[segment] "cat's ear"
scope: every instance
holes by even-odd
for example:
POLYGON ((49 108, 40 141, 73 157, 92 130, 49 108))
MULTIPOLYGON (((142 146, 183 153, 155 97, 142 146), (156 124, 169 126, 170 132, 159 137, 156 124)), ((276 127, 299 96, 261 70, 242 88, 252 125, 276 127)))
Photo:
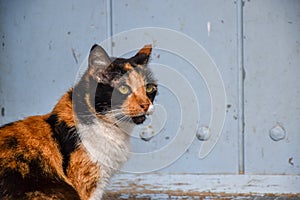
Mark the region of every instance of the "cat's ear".
POLYGON ((105 50, 100 46, 96 44, 91 48, 88 60, 89 72, 92 77, 98 82, 105 82, 105 81, 107 78, 107 74, 106 70, 107 68, 111 63, 112 62, 105 50))
POLYGON ((132 61, 137 64, 143 65, 148 63, 150 56, 150 55, 152 51, 152 46, 153 45, 150 44, 146 45, 141 49, 139 51, 136 55, 131 58, 131 62, 132 61))

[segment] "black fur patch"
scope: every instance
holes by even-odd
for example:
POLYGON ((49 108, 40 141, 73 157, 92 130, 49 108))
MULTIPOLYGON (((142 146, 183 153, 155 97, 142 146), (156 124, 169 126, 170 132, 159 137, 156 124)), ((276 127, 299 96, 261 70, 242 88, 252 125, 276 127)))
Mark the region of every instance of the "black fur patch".
POLYGON ((74 112, 76 115, 80 123, 88 125, 92 124, 95 117, 88 105, 88 102, 90 105, 94 105, 94 101, 92 100, 95 98, 91 98, 91 96, 95 97, 95 95, 97 84, 96 80, 95 82, 92 77, 89 77, 88 81, 84 78, 82 78, 79 82, 74 88, 72 92, 72 105, 73 103, 74 112), (87 94, 90 98, 89 99, 85 99, 87 94), (89 102, 86 101, 88 100, 89 102))
POLYGON ((70 101, 72 102, 73 90, 69 90, 68 93, 70 101))
POLYGON ((20 174, 20 172, 13 169, 7 168, 0 178, 0 199, 16 200, 20 200, 33 199, 33 197, 36 199, 43 199, 44 196, 50 197, 50 196, 54 199, 59 199, 70 200, 68 199, 80 200, 79 196, 73 187, 69 185, 63 181, 49 175, 45 174, 40 164, 40 160, 25 160, 28 166, 30 171, 25 177, 20 174))
POLYGON ((70 159, 70 157, 71 153, 75 151, 80 140, 76 130, 76 127, 70 127, 63 121, 58 121, 58 116, 54 114, 53 114, 45 121, 51 126, 52 132, 52 136, 53 138, 57 143, 60 149, 60 151, 63 157, 63 169, 65 173, 66 174, 70 159))
POLYGON ((156 90, 151 93, 147 93, 147 97, 151 100, 152 104, 156 96, 157 92, 157 90, 156 90))
POLYGON ((111 101, 112 95, 114 88, 109 85, 105 84, 103 84, 99 83, 96 90, 95 97, 95 108, 96 112, 97 112, 104 115, 105 114, 110 110, 111 110, 111 101))
POLYGON ((4 149, 16 149, 19 143, 16 137, 12 136, 7 136, 5 137, 4 138, 4 149))
POLYGON ((133 117, 132 118, 132 119, 135 124, 139 124, 143 123, 146 119, 145 115, 141 115, 143 116, 133 117))
POLYGON ((100 114, 104 115, 109 111, 115 109, 119 109, 125 100, 126 100, 127 96, 122 94, 116 89, 113 87, 109 85, 102 84, 98 84, 95 96, 95 108, 96 112, 100 113, 100 114))
POLYGON ((90 50, 90 52, 98 46, 97 44, 94 44, 90 50))

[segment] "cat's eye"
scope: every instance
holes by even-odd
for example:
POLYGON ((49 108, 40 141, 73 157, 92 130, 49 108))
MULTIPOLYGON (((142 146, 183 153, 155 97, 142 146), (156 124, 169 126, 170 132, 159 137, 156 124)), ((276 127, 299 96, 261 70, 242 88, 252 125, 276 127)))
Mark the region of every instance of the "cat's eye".
POLYGON ((129 87, 125 85, 121 85, 118 89, 120 93, 125 95, 130 93, 130 88, 129 87))
POLYGON ((156 86, 153 84, 147 84, 146 87, 146 91, 147 93, 151 93, 155 91, 156 91, 156 86))

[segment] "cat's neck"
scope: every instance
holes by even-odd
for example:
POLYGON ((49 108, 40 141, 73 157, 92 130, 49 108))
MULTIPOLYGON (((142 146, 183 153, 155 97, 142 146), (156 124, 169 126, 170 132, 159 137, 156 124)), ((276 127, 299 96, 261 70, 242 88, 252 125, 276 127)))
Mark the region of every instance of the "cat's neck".
POLYGON ((81 142, 89 157, 93 163, 96 163, 100 170, 100 178, 94 191, 91 199, 97 199, 96 197, 102 196, 105 187, 108 185, 110 177, 115 173, 115 171, 119 170, 124 162, 127 161, 130 154, 130 144, 129 140, 130 138, 128 133, 118 127, 102 121, 96 120, 90 125, 83 124, 79 124, 79 132, 81 136, 81 142))
POLYGON ((109 167, 118 169, 120 164, 125 161, 126 161, 129 154, 129 133, 117 127, 106 122, 101 121, 97 120, 94 120, 93 124, 88 125, 84 124, 79 124, 78 129, 83 146, 85 147, 89 155, 93 161, 98 163, 101 165, 105 165, 109 167))

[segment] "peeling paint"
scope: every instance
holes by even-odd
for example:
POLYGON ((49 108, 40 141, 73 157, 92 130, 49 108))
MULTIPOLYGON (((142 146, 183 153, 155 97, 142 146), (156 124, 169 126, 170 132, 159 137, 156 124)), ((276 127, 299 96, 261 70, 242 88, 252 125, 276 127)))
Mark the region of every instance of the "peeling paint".
POLYGON ((51 50, 52 50, 52 41, 51 39, 48 43, 48 49, 51 50))
POLYGON ((1 116, 4 117, 5 115, 5 108, 3 106, 1 109, 1 116))
POLYGON ((207 28, 208 36, 210 36, 211 28, 211 22, 208 21, 207 24, 207 28))
POLYGON ((76 63, 77 64, 78 64, 78 60, 76 55, 75 50, 74 48, 70 49, 72 50, 72 54, 74 59, 76 63))
POLYGON ((277 196, 284 195, 299 196, 300 192, 298 188, 300 184, 300 176, 284 175, 271 175, 267 176, 253 175, 211 175, 189 174, 167 174, 153 173, 151 174, 144 174, 140 175, 128 174, 120 174, 114 177, 108 189, 108 193, 113 194, 159 194, 167 194, 180 196, 187 195, 185 196, 217 195, 221 194, 225 196, 236 195, 262 195, 260 196, 269 195, 277 196))
POLYGON ((294 166, 293 157, 291 157, 288 159, 288 163, 293 166, 294 166))

